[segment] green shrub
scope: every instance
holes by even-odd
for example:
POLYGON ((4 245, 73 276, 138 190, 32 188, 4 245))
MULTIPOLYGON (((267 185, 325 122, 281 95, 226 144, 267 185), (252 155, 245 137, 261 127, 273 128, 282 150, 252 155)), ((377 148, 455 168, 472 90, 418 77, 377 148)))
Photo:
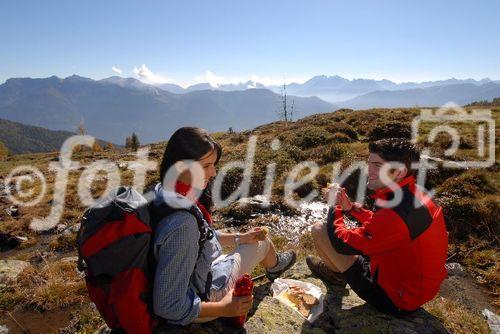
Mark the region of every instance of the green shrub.
POLYGON ((73 249, 75 244, 76 244, 76 234, 72 234, 66 235, 67 234, 62 234, 52 239, 52 240, 49 245, 50 250, 55 251, 67 251, 73 249))
POLYGON ((258 146, 256 151, 249 194, 251 196, 263 193, 266 175, 268 166, 272 163, 276 163, 275 170, 275 175, 281 175, 290 171, 297 162, 293 159, 292 159, 286 149, 280 149, 277 151, 270 149, 268 144, 262 146, 258 146))
POLYGON ((306 158, 305 160, 310 161, 312 161, 318 164, 319 165, 323 163, 323 157, 325 153, 325 148, 324 146, 320 146, 311 149, 305 152, 306 158))
POLYGON ((345 143, 350 143, 352 140, 349 136, 343 133, 339 132, 332 134, 332 142, 345 143))
POLYGON ((485 173, 478 171, 471 171, 448 179, 442 183, 442 185, 438 187, 437 192, 439 196, 444 197, 478 198, 483 194, 493 194, 498 193, 498 189, 490 182, 485 173))
POLYGON ((229 139, 231 144, 235 145, 240 144, 246 141, 247 137, 244 134, 240 133, 234 133, 234 132, 230 134, 230 139, 229 139))
POLYGON ((230 205, 224 208, 219 209, 218 212, 224 216, 236 219, 236 220, 243 221, 250 219, 255 212, 256 212, 255 207, 255 206, 245 204, 241 204, 241 206, 239 202, 235 202, 230 205))
POLYGON ((365 111, 361 112, 356 112, 349 115, 350 117, 344 121, 356 129, 358 134, 365 135, 372 129, 373 125, 377 123, 381 118, 381 114, 371 111, 365 111))
POLYGON ((295 138, 295 142, 297 146, 303 149, 306 149, 315 147, 326 144, 331 140, 331 136, 329 132, 324 129, 319 127, 311 126, 312 127, 307 127, 301 131, 298 131, 295 138))
POLYGON ((332 143, 326 150, 324 149, 321 150, 322 154, 322 162, 325 164, 338 161, 342 159, 343 157, 347 156, 349 152, 348 151, 345 145, 344 145, 337 143, 332 143))
MULTIPOLYGON (((449 230, 451 239, 457 241, 465 241, 472 235, 488 241, 498 242, 499 228, 497 215, 500 210, 500 204, 496 195, 498 191, 497 187, 490 180, 486 171, 467 171, 449 178, 442 183, 437 189, 437 202, 442 206, 448 230, 449 230)), ((449 170, 443 170, 444 173, 449 170)))
POLYGON ((398 122, 386 122, 388 123, 383 123, 375 126, 368 134, 368 136, 370 141, 375 141, 386 138, 404 138, 411 139, 411 129, 410 125, 398 122))
POLYGON ((221 197, 222 199, 226 199, 230 195, 238 188, 243 178, 243 170, 235 168, 233 168, 227 172, 223 180, 221 188, 221 197))
POLYGON ((500 203, 494 194, 480 199, 461 198, 457 196, 450 196, 439 198, 438 203, 442 206, 447 228, 450 233, 451 240, 458 241, 465 241, 472 235, 491 242, 498 245, 499 240, 500 230, 497 216, 500 211, 500 203))
MULTIPOLYGON (((420 146, 425 147, 431 145, 433 153, 434 152, 442 155, 444 150, 450 148, 453 144, 453 138, 449 134, 445 133, 439 133, 431 144, 427 140, 427 138, 423 139, 419 142, 420 146)), ((475 138, 468 136, 460 136, 459 149, 471 149, 475 147, 474 144, 475 138)))
POLYGON ((286 131, 282 132, 279 132, 278 136, 277 134, 277 139, 278 139, 283 143, 295 144, 294 143, 295 136, 294 133, 291 131, 286 131))
POLYGON ((350 124, 343 122, 335 122, 335 123, 328 125, 326 128, 327 131, 334 134, 339 133, 343 134, 347 136, 351 139, 354 140, 358 140, 358 134, 354 128, 350 124))
POLYGON ((304 198, 309 195, 312 191, 317 190, 319 195, 320 186, 316 183, 316 180, 312 180, 312 181, 306 183, 300 186, 295 189, 295 193, 301 198, 304 198))
POLYGON ((336 113, 350 113, 355 111, 352 109, 346 108, 343 108, 336 110, 336 113))
POLYGON ((316 176, 315 179, 319 189, 325 188, 328 184, 330 182, 331 176, 332 175, 323 172, 319 172, 316 176))
POLYGON ((426 172, 425 187, 427 189, 434 189, 442 185, 445 181, 449 179, 457 176, 463 173, 464 171, 463 169, 455 168, 443 168, 442 164, 439 164, 437 169, 431 169, 426 172))
POLYGON ((290 153, 284 150, 279 150, 269 161, 265 161, 265 165, 261 166, 265 174, 265 168, 266 170, 268 164, 274 162, 276 163, 276 172, 278 175, 281 174, 286 173, 292 169, 295 166, 297 162, 301 162, 303 160, 293 158, 290 154, 290 153))
POLYGON ((305 155, 302 149, 294 145, 290 145, 286 146, 285 150, 288 154, 290 158, 294 160, 296 162, 300 162, 305 160, 305 155))

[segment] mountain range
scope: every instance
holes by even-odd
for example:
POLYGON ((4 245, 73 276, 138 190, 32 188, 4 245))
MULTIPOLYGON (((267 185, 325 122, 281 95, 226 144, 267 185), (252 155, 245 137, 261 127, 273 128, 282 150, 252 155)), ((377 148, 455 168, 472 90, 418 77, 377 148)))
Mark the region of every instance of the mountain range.
POLYGON ((465 105, 472 102, 477 101, 491 100, 500 96, 500 83, 490 82, 480 85, 469 83, 464 83, 402 90, 394 90, 376 91, 359 96, 344 102, 340 102, 338 105, 345 108, 359 109, 363 109, 375 107, 385 108, 408 107, 428 107, 441 106, 451 101, 459 105, 465 105))
MULTIPOLYGON (((286 85, 286 92, 289 94, 302 97, 316 96, 331 103, 349 105, 349 100, 368 94, 381 91, 398 91, 469 84, 480 86, 493 83, 500 84, 500 81, 496 81, 486 78, 480 80, 470 79, 457 79, 453 78, 445 80, 397 83, 386 79, 379 80, 367 79, 354 79, 350 80, 336 75, 333 76, 317 75, 303 83, 290 83, 286 85)), ((160 89, 179 94, 201 90, 213 90, 228 91, 245 90, 253 88, 268 89, 278 94, 282 94, 283 90, 283 85, 274 85, 266 86, 260 83, 253 81, 249 81, 236 84, 222 84, 217 86, 213 86, 208 83, 200 83, 184 88, 178 85, 172 84, 168 84, 150 85, 133 78, 123 78, 116 76, 101 80, 101 82, 115 83, 125 87, 137 89, 150 90, 160 89)), ((423 105, 428 104, 427 101, 418 101, 423 105)), ((378 107, 378 105, 371 105, 368 107, 378 107)), ((456 99, 456 95, 451 97, 456 99)), ((436 93, 439 94, 439 88, 436 93)))
POLYGON ((249 81, 236 84, 224 84, 217 86, 213 86, 208 83, 200 83, 189 86, 185 88, 179 85, 169 83, 152 85, 144 83, 134 78, 125 78, 117 76, 113 76, 98 81, 100 82, 116 84, 122 87, 149 91, 153 91, 157 89, 161 89, 172 93, 181 94, 195 91, 206 90, 235 91, 241 91, 254 88, 263 89, 269 89, 277 93, 281 93, 280 89, 273 86, 266 87, 265 85, 249 80, 249 81))
MULTIPOLYGON (((360 109, 379 107, 403 107, 426 106, 440 106, 450 101, 459 104, 465 104, 483 99, 491 99, 500 96, 500 81, 496 81, 486 78, 480 80, 470 79, 452 79, 433 81, 396 83, 390 80, 354 79, 350 80, 339 76, 332 76, 318 75, 303 83, 291 83, 285 86, 287 94, 302 97, 316 96, 337 106, 345 108, 360 109)), ((150 91, 160 89, 180 94, 201 90, 236 91, 241 91, 253 88, 268 89, 278 94, 283 94, 283 86, 268 86, 252 81, 243 82, 238 84, 224 84, 217 86, 212 86, 208 83, 201 83, 184 88, 174 84, 148 85, 136 79, 130 78, 111 77, 100 81, 105 82, 119 83, 124 87, 150 91)))
MULTIPOLYGON (((55 76, 40 79, 24 78, 13 78, 0 85, 0 118, 53 130, 75 131, 78 125, 83 123, 89 134, 116 144, 123 144, 126 137, 135 131, 142 143, 166 140, 178 127, 190 125, 203 127, 212 132, 227 130, 230 126, 235 130, 250 129, 261 124, 279 119, 278 114, 282 107, 281 86, 266 86, 252 81, 214 87, 205 82, 185 88, 174 84, 150 85, 133 78, 111 77, 99 81, 74 75, 63 79, 55 76)), ((295 119, 318 113, 328 112, 341 108, 364 109, 378 107, 425 107, 440 106, 451 101, 462 105, 481 100, 490 100, 500 96, 500 82, 487 79, 477 81, 472 79, 461 80, 455 79, 417 83, 397 83, 387 80, 356 79, 350 80, 337 76, 316 76, 302 84, 294 83, 287 85, 288 101, 293 101, 295 119), (354 97, 334 104, 325 101, 316 96, 325 98, 354 97)))
MULTIPOLYGON (((261 124, 277 120, 281 104, 281 96, 266 89, 254 89, 230 91, 212 90, 197 90, 181 94, 177 94, 144 84, 137 80, 112 78, 98 81, 74 75, 64 79, 54 76, 42 79, 20 78, 9 79, 0 86, 0 118, 54 130, 75 131, 78 125, 83 123, 89 134, 107 141, 120 144, 134 131, 143 144, 167 139, 179 126, 195 125, 203 127, 210 131, 224 131, 231 127, 235 130, 249 129, 261 124)), ((293 97, 296 117, 336 110, 335 106, 316 97, 293 97)))
MULTIPOLYGON (((347 102, 348 100, 370 93, 378 91, 393 91, 446 86, 464 84, 472 84, 480 86, 484 84, 494 82, 490 79, 486 78, 481 80, 467 79, 457 79, 453 78, 448 80, 430 81, 417 83, 417 82, 396 83, 386 79, 381 80, 365 79, 354 79, 350 80, 339 76, 330 76, 320 75, 312 78, 302 84, 292 83, 287 86, 287 92, 294 95, 301 96, 317 96, 325 100, 338 104, 343 101, 347 102)), ((274 86, 270 88, 274 91, 279 91, 283 86, 274 86)), ((378 105, 374 105, 371 107, 378 107, 378 105)), ((495 82, 500 84, 500 81, 495 82)))

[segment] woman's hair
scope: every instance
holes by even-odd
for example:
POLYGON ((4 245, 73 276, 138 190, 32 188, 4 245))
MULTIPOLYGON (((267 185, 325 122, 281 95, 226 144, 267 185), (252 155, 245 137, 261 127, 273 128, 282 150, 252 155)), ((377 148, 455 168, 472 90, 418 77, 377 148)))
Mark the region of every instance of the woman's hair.
MULTIPOLYGON (((191 160, 198 161, 212 150, 216 150, 217 158, 215 164, 217 164, 222 154, 222 147, 210 136, 206 130, 195 127, 181 127, 170 138, 165 149, 159 171, 160 175, 160 182, 163 182, 168 171, 176 162, 184 160, 191 160)), ((203 190, 203 192, 199 200, 209 211, 212 205, 212 202, 210 190, 210 185, 203 190)))

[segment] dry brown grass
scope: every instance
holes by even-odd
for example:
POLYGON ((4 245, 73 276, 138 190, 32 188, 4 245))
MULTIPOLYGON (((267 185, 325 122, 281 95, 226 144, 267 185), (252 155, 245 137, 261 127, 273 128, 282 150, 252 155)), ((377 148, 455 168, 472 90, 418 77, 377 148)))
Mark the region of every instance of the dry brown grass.
POLYGON ((79 276, 74 262, 58 261, 59 262, 45 263, 39 268, 32 266, 25 269, 14 282, 11 282, 0 300, 0 308, 4 310, 10 308, 15 305, 20 305, 26 308, 30 308, 40 311, 48 311, 81 303, 87 299, 87 294, 85 284, 82 278, 79 276))
POLYGON ((80 306, 78 310, 71 313, 72 318, 70 322, 66 327, 59 329, 58 334, 72 334, 76 333, 81 334, 87 334, 94 333, 98 332, 98 329, 106 325, 105 323, 94 306, 90 303, 86 302, 80 306))
POLYGON ((76 244, 76 233, 73 233, 69 234, 62 234, 52 239, 49 245, 49 249, 52 251, 69 251, 74 249, 76 244))
POLYGON ((491 248, 471 252, 470 255, 464 258, 464 262, 469 269, 478 277, 478 282, 483 285, 492 297, 494 305, 500 308, 500 264, 498 260, 500 257, 500 253, 497 249, 491 248))
POLYGON ((472 312, 462 305, 451 300, 440 297, 439 296, 425 305, 424 308, 430 313, 437 317, 451 333, 462 334, 487 334, 491 333, 488 325, 481 315, 472 312))

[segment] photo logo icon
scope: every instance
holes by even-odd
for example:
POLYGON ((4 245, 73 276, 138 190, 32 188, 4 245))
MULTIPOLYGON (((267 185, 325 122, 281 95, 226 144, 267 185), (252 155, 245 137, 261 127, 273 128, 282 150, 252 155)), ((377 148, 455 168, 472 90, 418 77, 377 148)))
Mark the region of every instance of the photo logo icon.
MULTIPOLYGON (((412 139, 413 143, 425 141, 427 143, 431 144, 435 142, 441 134, 447 135, 451 139, 448 146, 444 152, 443 168, 488 168, 495 164, 495 121, 490 110, 484 109, 476 109, 469 112, 462 107, 452 103, 448 103, 436 111, 428 109, 422 109, 420 115, 414 118, 412 122, 412 139), (458 159, 457 154, 458 150, 465 141, 467 137, 467 145, 468 153, 464 161, 462 157, 458 159)), ((422 150, 424 154, 431 155, 430 150, 427 146, 426 148, 422 150)))

